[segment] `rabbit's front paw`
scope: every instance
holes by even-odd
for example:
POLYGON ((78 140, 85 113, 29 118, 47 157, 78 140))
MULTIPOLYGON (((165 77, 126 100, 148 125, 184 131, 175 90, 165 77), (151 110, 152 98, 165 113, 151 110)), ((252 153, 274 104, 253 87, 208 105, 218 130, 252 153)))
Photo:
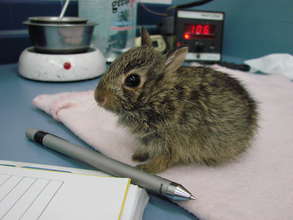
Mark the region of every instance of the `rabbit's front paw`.
POLYGON ((151 159, 146 163, 140 164, 136 166, 139 169, 145 171, 143 172, 152 173, 159 173, 166 170, 171 164, 169 158, 162 155, 163 156, 158 156, 151 159))

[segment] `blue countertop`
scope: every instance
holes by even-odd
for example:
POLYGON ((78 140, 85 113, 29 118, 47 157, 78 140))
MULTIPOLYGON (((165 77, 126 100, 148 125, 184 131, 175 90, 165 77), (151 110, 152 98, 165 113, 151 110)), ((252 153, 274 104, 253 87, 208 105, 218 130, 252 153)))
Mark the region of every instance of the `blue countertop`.
MULTIPOLYGON (((0 65, 0 101, 1 105, 0 124, 0 138, 1 142, 0 149, 0 160, 7 160, 36 163, 90 169, 87 165, 81 163, 73 160, 67 157, 38 146, 34 143, 29 141, 25 136, 25 130, 30 127, 44 130, 55 134, 68 140, 72 143, 86 145, 61 123, 56 121, 45 113, 35 108, 31 103, 33 98, 40 94, 52 94, 61 92, 76 91, 81 91, 94 89, 99 79, 88 80, 79 82, 57 83, 33 81, 22 78, 18 75, 17 64, 9 64, 7 65, 0 65)), ((146 208, 143 219, 148 220, 158 219, 163 220, 188 220, 197 218, 176 205, 152 194, 150 201, 146 208)))

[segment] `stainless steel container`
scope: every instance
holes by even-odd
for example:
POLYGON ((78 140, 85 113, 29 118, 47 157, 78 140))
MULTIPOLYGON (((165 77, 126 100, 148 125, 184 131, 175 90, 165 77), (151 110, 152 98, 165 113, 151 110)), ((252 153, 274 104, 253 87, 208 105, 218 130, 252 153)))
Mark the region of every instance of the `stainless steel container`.
MULTIPOLYGON (((41 19, 37 20, 31 18, 23 24, 28 25, 29 34, 34 47, 37 52, 46 53, 54 53, 58 54, 71 53, 78 53, 87 51, 90 47, 93 31, 96 24, 94 23, 86 23, 86 21, 82 21, 81 23, 76 23, 75 24, 73 20, 67 21, 66 17, 62 19, 64 23, 49 21, 45 21, 41 19), (73 22, 73 23, 68 23, 68 21, 73 22)), ((77 22, 81 22, 79 21, 74 21, 77 22)))
POLYGON ((87 23, 87 19, 82 18, 78 17, 65 17, 61 18, 52 16, 42 16, 38 17, 29 17, 28 19, 30 22, 39 23, 63 24, 76 24, 87 23))

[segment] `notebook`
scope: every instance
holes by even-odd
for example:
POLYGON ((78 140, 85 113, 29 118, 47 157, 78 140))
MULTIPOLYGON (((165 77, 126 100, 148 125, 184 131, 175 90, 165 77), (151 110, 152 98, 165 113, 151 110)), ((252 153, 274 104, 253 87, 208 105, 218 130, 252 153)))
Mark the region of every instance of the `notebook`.
POLYGON ((41 219, 39 220, 64 219, 88 219, 104 219, 115 220, 119 219, 123 220, 142 219, 144 209, 148 201, 148 196, 145 191, 137 186, 130 184, 130 179, 124 178, 111 177, 101 172, 88 170, 61 167, 27 163, 23 163, 8 161, 0 161, 0 219, 7 220, 14 220, 16 219, 27 220, 41 219))

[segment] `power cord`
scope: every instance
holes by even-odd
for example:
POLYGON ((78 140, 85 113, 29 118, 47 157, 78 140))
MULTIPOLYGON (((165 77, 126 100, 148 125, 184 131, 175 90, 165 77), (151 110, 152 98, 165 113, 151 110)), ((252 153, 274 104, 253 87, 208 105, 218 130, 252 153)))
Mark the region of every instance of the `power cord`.
POLYGON ((210 2, 215 0, 199 0, 199 1, 188 3, 180 5, 171 6, 169 9, 173 9, 174 8, 179 9, 180 7, 180 9, 193 7, 198 6, 209 3, 210 2))
POLYGON ((145 10, 151 14, 159 16, 168 16, 168 14, 166 13, 162 13, 154 11, 148 8, 144 3, 140 2, 140 3, 144 10, 145 10))
MULTIPOLYGON (((188 8, 198 6, 209 3, 210 2, 215 0, 201 0, 199 1, 193 2, 180 5, 170 6, 171 7, 167 8, 167 12, 168 10, 179 9, 188 8)), ((151 14, 159 16, 168 16, 168 14, 167 13, 163 13, 154 11, 147 7, 144 3, 140 1, 141 6, 145 9, 143 10, 145 10, 151 14)))

